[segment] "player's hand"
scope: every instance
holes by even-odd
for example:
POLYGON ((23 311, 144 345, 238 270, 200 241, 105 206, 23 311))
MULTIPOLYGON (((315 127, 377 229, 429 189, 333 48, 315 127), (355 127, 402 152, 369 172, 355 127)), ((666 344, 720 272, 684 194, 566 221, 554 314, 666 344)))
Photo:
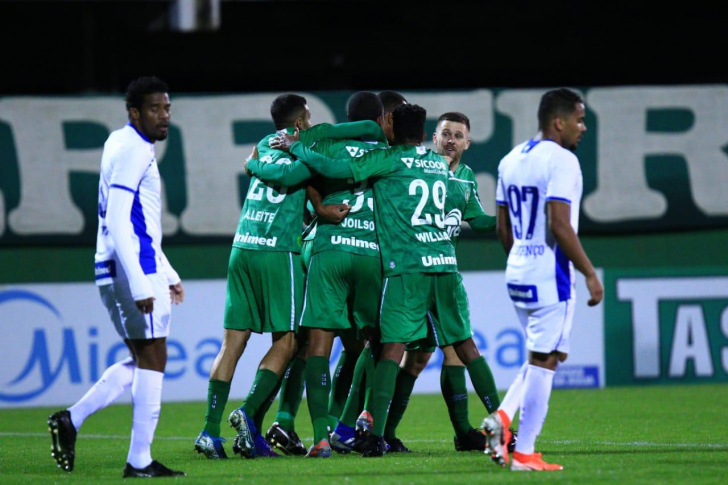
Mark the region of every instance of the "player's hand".
POLYGON ((590 294, 590 298, 588 302, 588 306, 594 306, 598 304, 602 301, 604 294, 604 289, 602 284, 596 274, 591 275, 586 277, 586 283, 590 294))
POLYGON ((169 286, 170 292, 171 304, 177 304, 184 302, 184 296, 185 292, 181 282, 169 286))
POLYGON ((286 133, 281 133, 275 137, 271 138, 269 142, 270 147, 276 149, 284 151, 288 153, 292 144, 300 139, 300 130, 296 127, 294 134, 290 135, 286 133))
POLYGON ((252 174, 248 168, 247 166, 249 161, 253 159, 258 159, 258 155, 257 146, 254 146, 253 150, 250 155, 246 158, 243 164, 244 171, 247 176, 252 176, 252 174))
POLYGON ((326 222, 333 224, 338 224, 347 216, 351 209, 350 205, 344 204, 326 204, 317 208, 317 215, 320 217, 326 222))
POLYGON ((142 314, 151 314, 153 311, 153 303, 155 299, 153 296, 149 298, 135 301, 137 307, 142 314))

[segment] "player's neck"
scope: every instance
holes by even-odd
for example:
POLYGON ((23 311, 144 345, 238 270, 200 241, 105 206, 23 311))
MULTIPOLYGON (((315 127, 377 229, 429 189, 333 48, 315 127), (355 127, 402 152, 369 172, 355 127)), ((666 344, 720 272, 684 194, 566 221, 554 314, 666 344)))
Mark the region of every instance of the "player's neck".
POLYGON ((563 146, 562 142, 562 138, 559 132, 553 131, 546 131, 538 134, 541 135, 541 139, 551 141, 556 143, 561 146, 563 146))

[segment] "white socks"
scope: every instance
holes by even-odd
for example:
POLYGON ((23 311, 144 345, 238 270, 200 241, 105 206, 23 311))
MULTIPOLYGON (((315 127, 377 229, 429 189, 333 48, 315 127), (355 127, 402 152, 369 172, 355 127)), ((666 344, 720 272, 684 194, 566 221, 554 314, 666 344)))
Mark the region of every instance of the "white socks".
POLYGON ((505 412, 511 421, 513 421, 515 415, 521 405, 522 401, 524 379, 529 363, 526 361, 520 369, 517 375, 500 404, 499 409, 505 412))
POLYGON ((137 368, 134 372, 132 387, 133 413, 133 422, 130 447, 127 460, 130 465, 137 469, 146 468, 152 461, 150 448, 158 421, 161 407, 161 400, 162 386, 164 374, 160 372, 137 368))
POLYGON ((516 448, 519 453, 530 454, 534 453, 536 439, 540 433, 547 414, 550 395, 555 371, 532 365, 528 365, 523 384, 522 402, 516 448))
POLYGON ((127 358, 107 368, 101 377, 87 392, 79 401, 68 409, 71 415, 71 420, 77 431, 78 431, 87 417, 104 408, 112 403, 127 389, 131 386, 136 365, 132 357, 127 358))

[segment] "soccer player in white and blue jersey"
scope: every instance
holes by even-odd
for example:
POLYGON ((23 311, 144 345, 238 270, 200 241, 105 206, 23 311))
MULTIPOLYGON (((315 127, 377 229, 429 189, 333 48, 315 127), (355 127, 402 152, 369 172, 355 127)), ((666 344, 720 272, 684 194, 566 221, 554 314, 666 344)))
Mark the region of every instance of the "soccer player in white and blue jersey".
POLYGON ((535 449, 535 443, 546 417, 553 379, 558 363, 566 360, 569 350, 575 298, 575 280, 574 267, 584 274, 590 294, 589 306, 597 305, 603 297, 603 287, 577 236, 580 200, 582 195, 582 175, 578 159, 573 153, 586 129, 584 102, 578 94, 562 87, 543 94, 538 111, 540 135, 517 146, 500 161, 496 197, 497 205, 497 233, 508 256, 506 275, 507 289, 526 335, 526 346, 530 354, 497 411, 486 418, 483 424, 488 440, 486 451, 496 463, 504 466, 509 460, 506 444, 510 441, 509 424, 520 407, 519 433, 511 465, 512 470, 544 471, 564 469, 559 465, 545 463, 535 449))
POLYGON ((150 477, 184 475, 184 473, 171 470, 152 458, 150 448, 160 413, 162 385, 167 356, 166 338, 169 334, 171 303, 181 303, 184 297, 184 291, 179 277, 162 251, 161 204, 161 182, 154 151, 154 142, 167 139, 171 105, 166 84, 156 77, 142 77, 132 82, 127 91, 126 100, 129 122, 122 128, 111 133, 104 146, 100 174, 98 212, 99 223, 95 261, 96 280, 102 300, 117 331, 130 350, 130 357, 109 367, 98 381, 81 400, 66 410, 55 413, 48 419, 52 440, 52 454, 59 466, 69 472, 73 469, 77 431, 88 416, 114 402, 127 388, 131 388, 133 407, 133 422, 130 447, 123 477, 150 477))

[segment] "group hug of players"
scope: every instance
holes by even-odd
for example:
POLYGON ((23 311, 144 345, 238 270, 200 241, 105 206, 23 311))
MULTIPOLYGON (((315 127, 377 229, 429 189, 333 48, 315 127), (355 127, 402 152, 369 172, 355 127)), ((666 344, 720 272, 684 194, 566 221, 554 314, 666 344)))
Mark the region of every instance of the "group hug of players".
MULTIPOLYGON (((277 452, 319 458, 355 451, 367 458, 410 451, 396 434, 416 380, 438 346, 444 351, 441 385, 459 451, 484 451, 497 464, 516 470, 543 471, 563 469, 544 461, 534 447, 547 413, 555 370, 568 356, 575 301, 575 268, 584 274, 592 306, 603 299, 603 287, 577 236, 583 180, 575 150, 586 128, 584 100, 565 87, 545 92, 538 107, 539 134, 512 149, 499 163, 495 218, 481 209, 474 172, 460 161, 470 144, 470 121, 462 112, 441 114, 433 138, 435 152, 424 147, 426 111, 393 91, 354 93, 347 106, 348 123, 313 125, 305 97, 289 94, 276 97, 270 108, 276 132, 260 141, 244 165, 251 181, 242 210, 229 261, 222 346, 211 368, 204 428, 195 441, 195 449, 210 459, 227 458, 220 429, 235 369, 253 332, 271 334, 271 346, 261 361, 246 400, 226 418, 236 432, 232 451, 246 458, 279 456, 277 452), (495 231, 508 257, 505 275, 507 290, 525 334, 529 355, 501 402, 491 371, 472 339, 468 300, 457 266, 455 249, 463 220, 479 232, 495 231), (313 443, 307 451, 295 431, 295 420, 305 387, 314 432, 313 443), (488 414, 477 430, 469 422, 465 371, 488 414), (333 380, 328 367, 334 338, 339 337, 344 347, 333 380), (263 417, 278 395, 280 399, 275 421, 263 437, 263 417), (518 440, 510 425, 517 412, 519 416, 518 440)), ((131 356, 112 365, 77 403, 48 417, 52 456, 58 467, 70 473, 74 467, 76 437, 85 420, 131 389, 133 407, 132 434, 123 477, 184 476, 151 458, 151 445, 159 417, 172 305, 184 301, 184 287, 161 249, 161 184, 153 145, 169 134, 171 105, 166 84, 156 77, 142 77, 129 84, 126 101, 129 123, 109 136, 102 157, 99 187, 99 221, 95 270, 100 296, 119 335, 128 346, 131 356)))
MULTIPOLYGON (((260 364, 252 387, 242 406, 231 413, 227 421, 237 431, 232 450, 246 457, 275 456, 276 452, 325 458, 336 452, 360 452, 365 458, 409 450, 395 434, 416 381, 437 346, 445 352, 440 382, 455 434, 456 450, 486 450, 486 432, 469 424, 465 371, 489 414, 501 404, 490 368, 472 340, 467 296, 458 270, 455 250, 463 219, 477 232, 494 232, 496 218, 483 212, 473 171, 460 160, 470 143, 470 121, 463 113, 445 113, 439 118, 433 138, 436 152, 423 147, 426 109, 409 103, 399 94, 388 90, 381 93, 357 92, 346 106, 349 123, 312 125, 312 115, 303 96, 281 95, 272 102, 271 113, 277 132, 261 140, 245 168, 251 178, 229 260, 223 346, 211 370, 205 426, 194 447, 209 458, 226 458, 220 427, 235 367, 252 332, 272 334, 272 345, 260 364), (304 385, 314 431, 314 442, 307 451, 296 434, 294 422, 304 385), (332 382, 328 365, 333 343, 340 336, 344 348, 332 382), (263 437, 261 427, 265 414, 278 394, 281 398, 275 422, 263 437), (300 229, 307 223, 303 243, 300 229)), ((506 445, 513 449, 515 433, 506 445)))

